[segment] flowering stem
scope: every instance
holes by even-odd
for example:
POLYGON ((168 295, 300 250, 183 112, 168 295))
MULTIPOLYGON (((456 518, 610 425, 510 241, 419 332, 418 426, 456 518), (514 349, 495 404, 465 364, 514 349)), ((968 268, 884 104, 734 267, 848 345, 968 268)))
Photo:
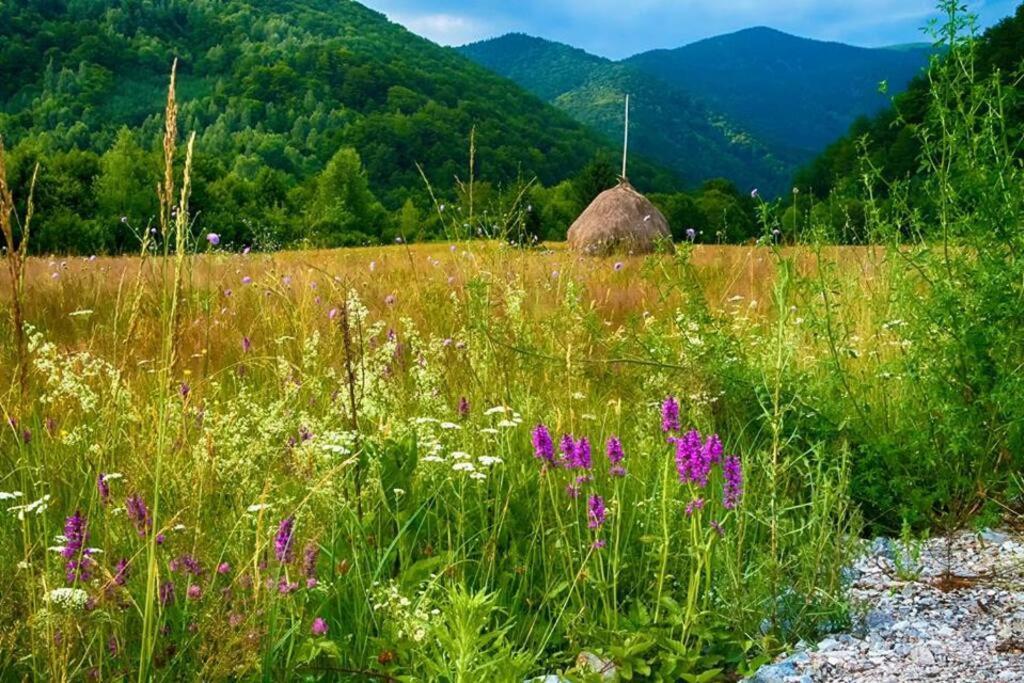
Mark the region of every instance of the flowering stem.
POLYGON ((673 465, 671 458, 666 458, 662 469, 663 471, 661 491, 661 514, 662 538, 660 564, 658 576, 655 606, 654 623, 658 622, 660 615, 664 583, 667 568, 670 539, 668 521, 668 504, 670 475, 673 465))

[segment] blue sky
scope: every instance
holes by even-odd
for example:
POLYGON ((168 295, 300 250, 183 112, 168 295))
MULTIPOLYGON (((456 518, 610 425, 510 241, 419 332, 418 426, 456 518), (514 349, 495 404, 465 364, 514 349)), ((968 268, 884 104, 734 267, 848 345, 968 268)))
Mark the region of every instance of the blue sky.
MULTIPOLYGON (((360 0, 412 30, 442 44, 455 45, 517 31, 568 43, 607 57, 620 58, 653 48, 676 47, 706 37, 762 24, 801 36, 865 46, 879 46, 923 40, 921 29, 935 13, 933 0, 360 0)), ((968 0, 968 4, 979 17, 985 27, 1012 13, 1020 0, 968 0)))

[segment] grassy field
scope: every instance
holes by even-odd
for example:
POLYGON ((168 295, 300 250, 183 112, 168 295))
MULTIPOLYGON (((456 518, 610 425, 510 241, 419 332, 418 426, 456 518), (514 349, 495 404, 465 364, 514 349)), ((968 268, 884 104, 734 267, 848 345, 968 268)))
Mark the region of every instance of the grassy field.
POLYGON ((140 675, 264 678, 363 676, 506 680, 573 667, 581 650, 663 679, 748 670, 787 641, 849 623, 839 575, 860 522, 845 493, 850 474, 847 456, 801 433, 813 395, 790 395, 789 377, 827 374, 831 356, 820 325, 821 285, 834 292, 830 318, 868 356, 888 355, 883 291, 890 287, 884 250, 697 247, 669 256, 607 260, 582 259, 561 250, 521 250, 494 244, 472 243, 268 255, 210 252, 183 260, 181 305, 171 310, 174 261, 155 258, 33 259, 27 263, 25 306, 32 369, 27 403, 18 396, 16 347, 5 345, 3 458, 4 524, 2 578, 3 670, 58 680, 98 674, 112 680, 140 675), (678 400, 679 423, 662 413, 678 400))

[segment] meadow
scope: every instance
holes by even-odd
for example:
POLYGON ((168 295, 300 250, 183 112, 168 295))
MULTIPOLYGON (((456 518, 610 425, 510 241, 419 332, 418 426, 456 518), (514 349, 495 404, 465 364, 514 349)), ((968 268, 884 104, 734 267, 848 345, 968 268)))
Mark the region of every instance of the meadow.
POLYGON ((1024 455, 1024 196, 1019 133, 1005 122, 1001 81, 974 81, 970 41, 955 38, 948 55, 933 66, 931 110, 921 133, 921 177, 887 182, 865 157, 862 219, 872 247, 830 247, 829 222, 757 199, 764 236, 755 247, 677 245, 676 253, 605 259, 583 258, 555 245, 456 239, 475 232, 473 209, 434 202, 450 241, 330 251, 257 253, 198 227, 189 205, 194 136, 179 144, 173 80, 165 120, 159 213, 148 226, 128 226, 142 241, 137 257, 31 257, 32 201, 10 192, 0 146, 0 215, 9 285, 0 298, 9 333, 0 349, 0 680, 375 680, 522 681, 558 671, 570 680, 620 679, 701 682, 739 679, 796 643, 851 628, 862 616, 846 597, 847 568, 869 536, 938 534, 996 523, 1021 508, 1024 455), (779 245, 786 214, 802 225, 799 246, 779 245))

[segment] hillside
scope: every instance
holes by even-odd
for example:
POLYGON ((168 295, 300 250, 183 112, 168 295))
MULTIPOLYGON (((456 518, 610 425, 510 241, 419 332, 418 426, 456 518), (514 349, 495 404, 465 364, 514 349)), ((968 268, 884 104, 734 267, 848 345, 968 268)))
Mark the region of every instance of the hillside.
MULTIPOLYGON (((476 125, 478 177, 497 185, 536 175, 543 184, 552 185, 578 172, 606 143, 569 117, 455 52, 422 39, 351 0, 170 0, 166 2, 53 0, 0 4, 0 130, 10 151, 15 183, 24 184, 33 160, 42 161, 38 202, 38 249, 124 250, 136 243, 120 216, 141 227, 155 212, 153 193, 167 77, 173 57, 179 57, 180 129, 198 132, 195 205, 201 229, 217 229, 228 242, 284 244, 307 238, 323 245, 385 240, 391 216, 410 196, 422 198, 407 216, 412 226, 427 210, 417 161, 442 191, 451 188, 455 174, 465 175, 470 129, 476 125), (353 192, 361 197, 357 214, 334 197, 353 192)), ((651 189, 672 189, 674 177, 637 159, 632 175, 651 189)))
MULTIPOLYGON (((868 153, 883 180, 888 182, 920 176, 920 127, 927 123, 929 103, 933 97, 928 79, 922 77, 914 80, 906 92, 896 97, 893 105, 874 117, 862 117, 851 126, 846 135, 836 141, 811 163, 801 170, 796 179, 799 185, 822 197, 837 189, 846 194, 857 195, 862 184, 860 160, 862 156, 860 141, 865 139, 868 153)), ((1000 73, 1009 98, 1003 112, 1008 129, 1014 131, 1018 140, 1024 139, 1024 101, 1019 78, 1024 66, 1024 3, 1017 8, 1015 15, 986 30, 975 46, 977 80, 988 78, 996 71, 1000 73)), ((885 192, 885 187, 878 187, 876 191, 885 192)))
POLYGON ((704 40, 677 49, 646 52, 630 58, 625 62, 686 90, 751 131, 780 155, 795 155, 808 159, 843 134, 858 116, 874 114, 887 106, 892 93, 901 92, 928 62, 931 47, 910 45, 887 49, 868 49, 801 38, 761 26, 704 40), (879 93, 879 83, 888 82, 888 94, 879 93))
POLYGON ((739 126, 684 91, 631 66, 613 62, 566 45, 520 34, 509 35, 465 46, 459 50, 478 63, 512 80, 613 140, 621 136, 623 97, 631 93, 633 105, 632 147, 639 153, 668 166, 692 186, 712 177, 725 177, 744 188, 759 187, 766 192, 774 192, 788 186, 795 158, 778 157, 739 126))

